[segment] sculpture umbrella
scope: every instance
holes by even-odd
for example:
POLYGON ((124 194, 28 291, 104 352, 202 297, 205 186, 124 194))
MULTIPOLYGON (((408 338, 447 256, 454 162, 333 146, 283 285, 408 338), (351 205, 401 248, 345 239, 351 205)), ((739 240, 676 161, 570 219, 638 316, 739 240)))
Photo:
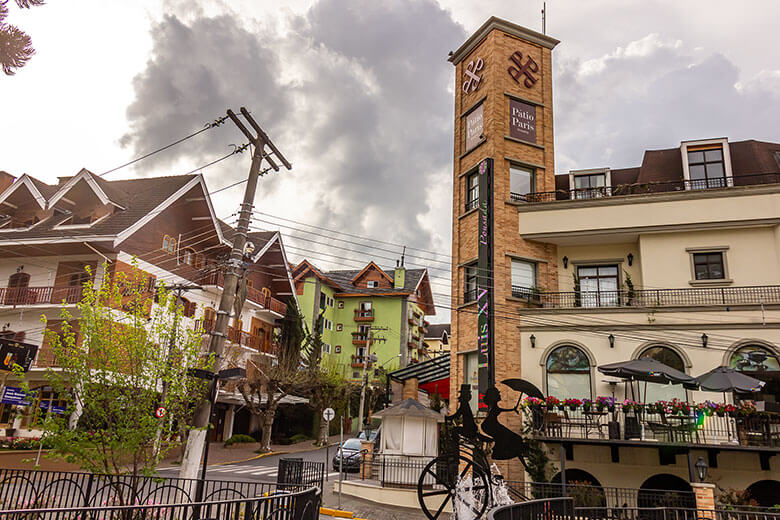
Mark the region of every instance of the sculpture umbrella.
POLYGON ((701 389, 709 391, 726 392, 751 393, 760 390, 765 384, 765 382, 752 377, 726 366, 720 366, 710 371, 701 375, 696 378, 701 389))
POLYGON ((541 399, 544 399, 544 394, 533 384, 523 379, 515 378, 500 381, 505 385, 521 394, 518 399, 517 405, 519 405, 522 398, 522 394, 541 399))

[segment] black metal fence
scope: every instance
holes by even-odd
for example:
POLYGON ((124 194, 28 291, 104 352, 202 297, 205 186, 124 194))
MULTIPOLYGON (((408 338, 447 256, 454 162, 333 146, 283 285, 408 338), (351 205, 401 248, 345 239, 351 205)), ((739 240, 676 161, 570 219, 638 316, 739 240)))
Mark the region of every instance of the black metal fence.
MULTIPOLYGON (((194 502, 199 481, 191 479, 135 476, 131 475, 103 475, 73 472, 40 471, 0 469, 0 518, 4 518, 2 510, 94 508, 137 505, 186 504, 194 502)), ((274 483, 251 481, 204 480, 203 498, 204 502, 237 500, 294 493, 316 486, 318 499, 322 488, 320 484, 309 482, 308 476, 299 483, 274 483)))
POLYGON ((487 516, 488 520, 545 520, 570 519, 574 518, 574 504, 572 498, 553 498, 547 499, 531 500, 519 503, 498 507, 488 512, 487 516))
POLYGON ((230 500, 212 500, 199 503, 177 503, 171 504, 143 502, 126 505, 104 504, 93 506, 30 508, 0 510, 0 518, 6 519, 65 520, 237 520, 315 520, 319 517, 318 498, 320 491, 315 487, 296 491, 279 490, 255 497, 230 500))
POLYGON ((635 307, 639 308, 708 305, 713 306, 780 303, 780 286, 776 285, 760 286, 683 288, 655 289, 630 289, 595 291, 545 292, 518 286, 512 286, 512 295, 517 298, 527 299, 531 303, 550 308, 590 308, 613 307, 635 307))
POLYGON ((277 484, 282 485, 305 486, 317 486, 319 489, 323 489, 326 470, 326 464, 322 462, 310 461, 306 461, 301 458, 280 458, 278 463, 277 480, 277 484))
POLYGON ((694 508, 696 503, 694 492, 648 489, 607 487, 578 484, 542 483, 511 481, 505 481, 511 496, 516 500, 553 498, 568 497, 572 498, 576 507, 606 508, 627 507, 635 508, 652 507, 694 508))

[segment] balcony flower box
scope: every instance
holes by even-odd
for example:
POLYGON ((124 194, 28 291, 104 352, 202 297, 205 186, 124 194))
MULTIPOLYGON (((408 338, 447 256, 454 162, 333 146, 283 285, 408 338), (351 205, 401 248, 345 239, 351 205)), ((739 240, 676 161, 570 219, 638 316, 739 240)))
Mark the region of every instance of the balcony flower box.
POLYGON ((582 401, 580 399, 572 398, 568 398, 563 401, 563 402, 565 406, 569 408, 570 411, 575 411, 582 405, 582 401))

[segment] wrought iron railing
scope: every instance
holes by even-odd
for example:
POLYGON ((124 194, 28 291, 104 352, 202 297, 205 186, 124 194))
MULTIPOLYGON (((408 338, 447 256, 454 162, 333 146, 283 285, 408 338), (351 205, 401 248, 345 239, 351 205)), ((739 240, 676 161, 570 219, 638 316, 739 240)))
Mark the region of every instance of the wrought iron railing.
POLYGON ((758 412, 748 415, 707 415, 691 413, 686 415, 651 413, 647 411, 624 411, 619 408, 613 411, 592 409, 588 411, 578 409, 573 411, 565 407, 561 409, 536 408, 531 411, 534 434, 540 437, 558 438, 645 441, 657 443, 711 446, 724 445, 736 445, 770 447, 780 447, 780 415, 767 412, 758 412))
POLYGON ((780 303, 780 285, 767 285, 763 286, 713 287, 654 289, 626 289, 610 291, 587 291, 547 292, 512 285, 512 293, 514 297, 526 299, 544 307, 561 308, 635 307, 640 308, 678 306, 721 306, 780 303))
POLYGON ((780 183, 780 173, 762 173, 750 175, 741 175, 729 179, 721 178, 717 179, 683 180, 657 182, 622 184, 611 186, 550 191, 521 194, 511 193, 509 199, 519 202, 548 202, 566 200, 573 200, 594 199, 614 196, 671 192, 707 190, 708 189, 727 189, 734 186, 767 185, 780 183))
POLYGON ((14 306, 27 305, 52 304, 58 305, 64 302, 68 304, 75 304, 81 301, 83 292, 83 288, 80 284, 76 286, 55 286, 33 287, 12 287, 0 288, 0 305, 10 305, 14 306))
POLYGON ((692 508, 696 506, 695 493, 688 491, 679 491, 647 489, 608 487, 569 483, 562 485, 561 483, 506 481, 507 488, 515 500, 539 499, 563 497, 572 497, 576 507, 670 507, 692 508))

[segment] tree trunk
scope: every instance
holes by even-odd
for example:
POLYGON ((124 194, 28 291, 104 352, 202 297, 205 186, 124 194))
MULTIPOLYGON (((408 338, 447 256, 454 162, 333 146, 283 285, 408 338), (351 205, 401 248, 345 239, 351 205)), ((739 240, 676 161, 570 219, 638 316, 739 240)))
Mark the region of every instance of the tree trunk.
POLYGON ((319 431, 317 443, 318 446, 324 446, 327 444, 329 435, 328 426, 329 423, 323 417, 323 408, 318 406, 317 411, 319 419, 319 431))
POLYGON ((262 432, 260 449, 266 452, 270 451, 271 438, 272 428, 275 416, 276 406, 272 406, 266 411, 262 419, 262 432))

